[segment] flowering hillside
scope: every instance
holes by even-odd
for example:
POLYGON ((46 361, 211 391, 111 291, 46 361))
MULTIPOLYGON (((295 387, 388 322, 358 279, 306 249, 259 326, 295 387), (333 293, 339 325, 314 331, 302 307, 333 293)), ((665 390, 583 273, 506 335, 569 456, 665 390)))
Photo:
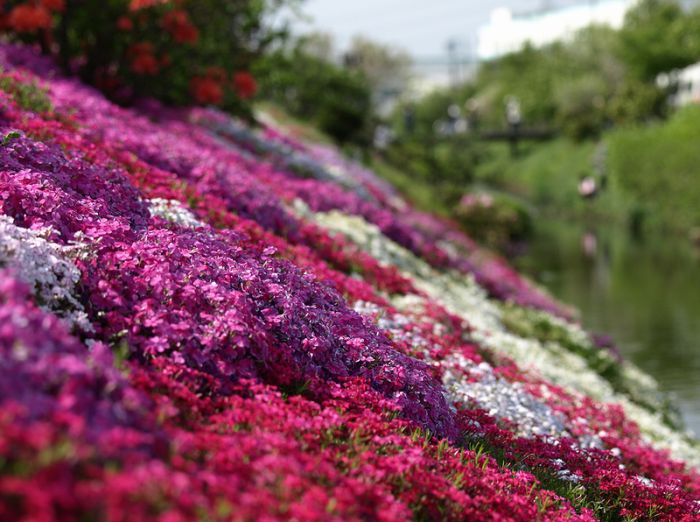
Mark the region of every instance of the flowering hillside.
POLYGON ((609 340, 590 335, 577 324, 573 314, 444 221, 415 211, 383 182, 330 147, 304 143, 270 122, 256 132, 214 109, 167 110, 150 101, 131 111, 111 104, 96 91, 58 73, 52 64, 25 47, 1 46, 0 57, 0 520, 164 520, 653 520, 700 520, 700 453, 697 442, 685 434, 653 380, 619 358, 609 340))

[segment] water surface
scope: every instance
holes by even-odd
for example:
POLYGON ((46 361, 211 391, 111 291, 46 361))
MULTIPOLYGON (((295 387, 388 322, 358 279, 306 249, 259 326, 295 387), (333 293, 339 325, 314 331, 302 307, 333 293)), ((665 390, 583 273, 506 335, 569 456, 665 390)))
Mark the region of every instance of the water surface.
POLYGON ((689 428, 700 435, 700 252, 693 249, 685 239, 666 235, 649 235, 643 238, 634 238, 623 229, 599 226, 588 228, 574 224, 549 221, 540 223, 527 252, 515 262, 518 268, 548 289, 554 296, 579 308, 583 324, 590 330, 611 335, 623 355, 655 377, 663 390, 674 395, 689 428))

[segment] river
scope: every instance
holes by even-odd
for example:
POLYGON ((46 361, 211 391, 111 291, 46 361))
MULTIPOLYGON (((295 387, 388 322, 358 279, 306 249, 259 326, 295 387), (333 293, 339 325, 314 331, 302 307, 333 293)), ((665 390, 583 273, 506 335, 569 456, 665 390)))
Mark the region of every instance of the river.
POLYGON ((674 395, 688 427, 700 436, 700 253, 681 238, 659 235, 635 238, 621 228, 599 226, 590 228, 558 221, 541 221, 526 253, 515 261, 518 268, 563 301, 577 307, 581 312, 582 323, 590 330, 611 335, 624 356, 656 378, 662 390, 674 395))

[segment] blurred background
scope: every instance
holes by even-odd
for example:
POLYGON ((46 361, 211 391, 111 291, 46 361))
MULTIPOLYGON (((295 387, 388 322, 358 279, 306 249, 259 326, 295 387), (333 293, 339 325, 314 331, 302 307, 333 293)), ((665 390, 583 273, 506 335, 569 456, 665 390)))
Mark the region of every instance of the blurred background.
POLYGON ((664 390, 675 394, 690 428, 700 434, 700 4, 678 0, 485 0, 357 0, 351 1, 309 0, 283 8, 288 36, 256 69, 265 109, 310 123, 393 183, 418 207, 458 221, 469 234, 508 256, 526 274, 581 311, 582 321, 589 329, 611 335, 624 355, 655 376, 664 390))

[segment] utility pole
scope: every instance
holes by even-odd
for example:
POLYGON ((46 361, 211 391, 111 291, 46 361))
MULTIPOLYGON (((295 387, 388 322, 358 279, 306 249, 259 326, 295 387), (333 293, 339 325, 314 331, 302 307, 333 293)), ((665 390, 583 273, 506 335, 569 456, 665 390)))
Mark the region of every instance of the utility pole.
POLYGON ((450 85, 453 89, 460 83, 461 77, 459 54, 459 42, 454 38, 452 38, 447 41, 448 63, 448 72, 450 85))

